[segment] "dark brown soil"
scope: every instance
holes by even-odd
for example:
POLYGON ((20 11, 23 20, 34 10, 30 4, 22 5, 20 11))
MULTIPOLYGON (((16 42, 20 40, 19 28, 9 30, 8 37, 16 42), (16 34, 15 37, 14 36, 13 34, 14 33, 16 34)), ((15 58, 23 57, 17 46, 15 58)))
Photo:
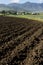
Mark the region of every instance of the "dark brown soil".
POLYGON ((43 65, 43 23, 37 21, 31 20, 19 18, 14 17, 16 18, 10 17, 0 16, 0 65, 43 65))

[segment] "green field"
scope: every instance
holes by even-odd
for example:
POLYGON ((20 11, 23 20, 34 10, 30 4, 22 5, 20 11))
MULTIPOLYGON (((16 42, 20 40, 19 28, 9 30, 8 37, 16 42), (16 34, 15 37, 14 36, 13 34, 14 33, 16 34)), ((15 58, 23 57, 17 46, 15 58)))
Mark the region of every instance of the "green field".
POLYGON ((43 21, 43 14, 39 14, 41 15, 10 15, 8 16, 14 17, 25 18, 34 20, 43 21))
MULTIPOLYGON (((14 17, 25 18, 35 20, 42 21, 43 23, 43 13, 42 13, 38 15, 31 15, 33 14, 29 15, 10 15, 12 14, 9 15, 5 15, 7 16, 14 17)), ((1 15, 1 14, 0 13, 0 15, 1 15)))

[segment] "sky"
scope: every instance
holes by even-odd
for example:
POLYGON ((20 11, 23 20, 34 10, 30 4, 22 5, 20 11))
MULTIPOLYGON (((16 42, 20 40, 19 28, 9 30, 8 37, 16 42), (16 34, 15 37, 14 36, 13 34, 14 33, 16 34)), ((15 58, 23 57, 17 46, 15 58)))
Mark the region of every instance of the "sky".
POLYGON ((0 3, 3 4, 15 3, 23 3, 28 2, 39 3, 43 3, 43 0, 0 0, 0 3))

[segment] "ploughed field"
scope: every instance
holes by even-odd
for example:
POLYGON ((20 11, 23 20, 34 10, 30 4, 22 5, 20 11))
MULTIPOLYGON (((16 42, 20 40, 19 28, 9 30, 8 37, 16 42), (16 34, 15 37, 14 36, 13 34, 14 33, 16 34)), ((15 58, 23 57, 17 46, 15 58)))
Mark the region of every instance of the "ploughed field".
POLYGON ((42 65, 43 61, 43 23, 32 20, 18 18, 14 17, 16 18, 10 17, 8 17, 0 16, 0 65, 42 65))

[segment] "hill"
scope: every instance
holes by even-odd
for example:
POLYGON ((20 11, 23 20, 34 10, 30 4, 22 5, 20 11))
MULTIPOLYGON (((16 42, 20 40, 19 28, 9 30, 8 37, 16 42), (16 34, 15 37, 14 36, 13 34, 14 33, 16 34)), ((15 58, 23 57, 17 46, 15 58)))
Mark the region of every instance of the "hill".
POLYGON ((0 4, 0 11, 3 10, 8 10, 21 11, 29 11, 33 12, 31 11, 38 12, 42 12, 43 10, 43 3, 35 3, 28 2, 24 3, 21 3, 23 4, 17 3, 11 3, 6 5, 4 4, 0 4))

